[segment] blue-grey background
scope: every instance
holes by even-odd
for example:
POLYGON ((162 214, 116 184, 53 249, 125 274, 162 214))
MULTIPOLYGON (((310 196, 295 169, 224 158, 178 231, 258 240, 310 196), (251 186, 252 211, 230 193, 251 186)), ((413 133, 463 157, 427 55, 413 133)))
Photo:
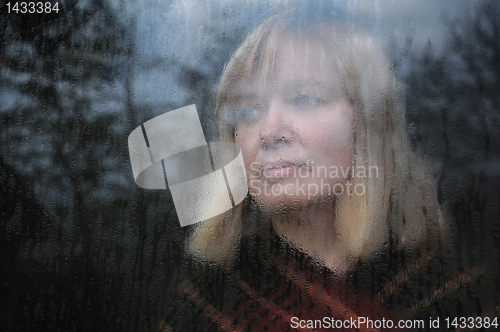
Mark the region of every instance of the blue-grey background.
MULTIPOLYGON (((161 1, 59 0, 60 13, 40 14, 8 14, 1 0, 0 23, 0 284, 1 292, 0 329, 8 331, 124 331, 155 330, 163 311, 169 304, 168 293, 182 278, 179 269, 186 230, 180 228, 169 192, 143 190, 136 187, 132 177, 127 145, 128 134, 141 123, 164 112, 193 103, 197 105, 208 140, 216 140, 215 119, 210 118, 217 83, 226 62, 245 37, 267 17, 294 7, 298 10, 329 13, 337 18, 363 27, 384 45, 406 95, 407 117, 412 147, 424 156, 438 180, 440 201, 449 212, 456 249, 464 268, 473 263, 485 265, 498 274, 500 257, 500 144, 500 3, 495 1, 326 1, 322 2, 284 1, 161 1)), ((483 306, 481 299, 500 292, 499 284, 486 283, 479 286, 477 306, 483 306)))

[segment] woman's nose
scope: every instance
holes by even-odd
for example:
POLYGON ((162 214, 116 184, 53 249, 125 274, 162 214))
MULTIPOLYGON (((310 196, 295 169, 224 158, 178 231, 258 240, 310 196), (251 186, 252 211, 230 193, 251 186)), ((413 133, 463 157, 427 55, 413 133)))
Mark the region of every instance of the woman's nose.
POLYGON ((271 100, 269 104, 269 108, 260 130, 260 134, 261 142, 264 148, 277 148, 291 143, 294 137, 293 123, 290 115, 286 109, 286 105, 280 100, 271 100))

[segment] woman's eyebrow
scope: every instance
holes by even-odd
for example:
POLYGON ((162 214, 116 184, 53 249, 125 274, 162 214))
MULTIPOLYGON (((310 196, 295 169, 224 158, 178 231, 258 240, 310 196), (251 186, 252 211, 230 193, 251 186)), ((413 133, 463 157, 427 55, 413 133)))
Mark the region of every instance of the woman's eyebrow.
POLYGON ((231 101, 232 99, 233 103, 242 103, 242 102, 258 100, 260 98, 259 97, 256 91, 250 92, 249 90, 249 93, 243 93, 233 94, 231 97, 231 101))
POLYGON ((230 95, 230 99, 234 102, 239 102, 247 100, 255 100, 259 99, 260 95, 257 88, 254 86, 248 86, 244 87, 238 86, 230 95))
POLYGON ((282 93, 295 93, 305 88, 308 89, 308 88, 325 89, 334 87, 333 83, 322 80, 306 79, 298 78, 296 79, 287 81, 283 84, 282 93))

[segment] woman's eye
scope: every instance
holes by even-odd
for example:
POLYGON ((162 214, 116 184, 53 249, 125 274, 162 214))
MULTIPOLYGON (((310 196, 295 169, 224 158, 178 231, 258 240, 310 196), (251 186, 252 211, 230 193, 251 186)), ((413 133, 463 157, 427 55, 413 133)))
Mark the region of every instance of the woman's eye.
POLYGON ((310 106, 308 107, 315 106, 319 106, 324 104, 324 101, 319 97, 309 95, 305 95, 299 94, 298 96, 293 99, 293 104, 297 106, 303 106, 305 107, 310 106))
POLYGON ((256 107, 247 107, 245 108, 241 108, 237 110, 236 111, 236 118, 238 122, 252 121, 256 119, 260 114, 260 110, 256 107))

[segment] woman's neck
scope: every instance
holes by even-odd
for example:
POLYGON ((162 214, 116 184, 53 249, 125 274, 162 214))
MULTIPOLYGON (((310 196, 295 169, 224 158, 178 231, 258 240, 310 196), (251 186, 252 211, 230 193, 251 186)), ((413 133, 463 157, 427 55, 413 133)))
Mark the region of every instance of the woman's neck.
POLYGON ((274 231, 295 247, 303 251, 315 259, 319 260, 328 268, 333 271, 343 274, 347 269, 348 263, 342 242, 337 236, 337 232, 335 226, 335 209, 333 203, 302 207, 291 209, 285 212, 275 212, 272 216, 274 231))

